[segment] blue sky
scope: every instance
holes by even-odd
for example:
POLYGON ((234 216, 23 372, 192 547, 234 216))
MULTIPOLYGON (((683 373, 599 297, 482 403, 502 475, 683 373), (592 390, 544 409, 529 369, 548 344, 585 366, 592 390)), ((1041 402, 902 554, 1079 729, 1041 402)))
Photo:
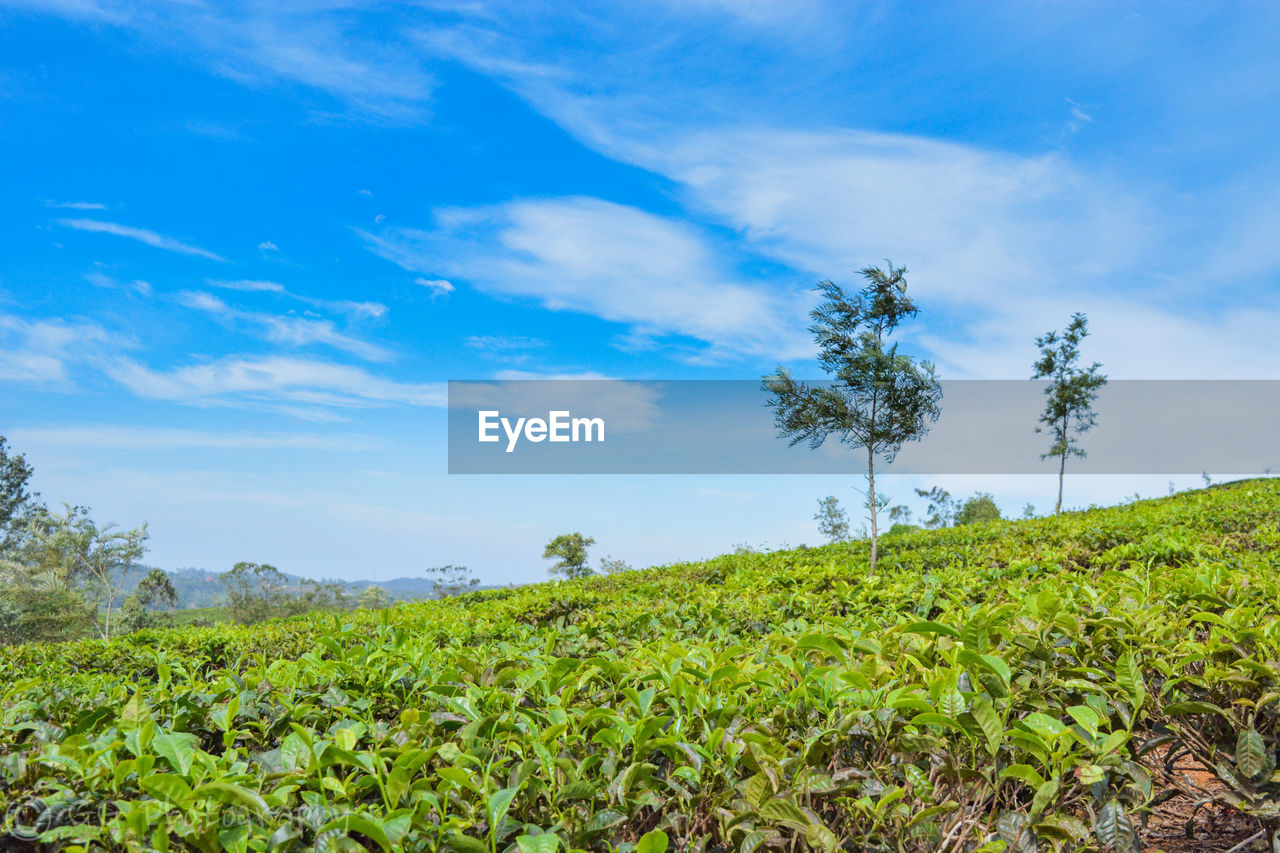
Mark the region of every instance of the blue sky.
MULTIPOLYGON (((903 344, 938 363, 944 377, 1025 378, 1038 335, 1083 309, 1094 327, 1086 354, 1123 378, 1277 378, 1280 311, 1280 11, 1266 4, 906 4, 884 3, 411 4, 0 2, 0 432, 33 463, 45 498, 90 505, 99 520, 150 524, 154 564, 224 569, 244 558, 315 576, 393 577, 445 562, 466 563, 492 583, 542 577, 541 544, 573 528, 597 537, 597 549, 640 565, 722 552, 736 543, 817 542, 813 504, 828 492, 854 502, 853 483, 830 477, 447 477, 442 382, 495 377, 746 378, 783 364, 814 372, 805 318, 816 279, 852 280, 853 270, 886 257, 908 266, 922 312, 903 344)), ((990 488, 1007 510, 1052 503, 1048 478, 945 479, 957 493, 990 488)), ((1068 486, 1068 504, 1164 493, 1166 478, 1079 478, 1068 486)), ((890 478, 899 501, 922 481, 890 478)))

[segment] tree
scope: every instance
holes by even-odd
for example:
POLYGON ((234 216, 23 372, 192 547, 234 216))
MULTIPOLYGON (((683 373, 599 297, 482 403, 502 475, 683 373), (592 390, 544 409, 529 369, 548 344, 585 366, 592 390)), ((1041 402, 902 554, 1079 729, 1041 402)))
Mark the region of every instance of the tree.
POLYGON ((543 559, 560 559, 557 563, 548 570, 550 574, 563 576, 567 579, 582 578, 594 573, 588 564, 587 549, 596 542, 593 538, 585 537, 579 532, 568 534, 561 534, 549 542, 544 550, 543 559))
POLYGON ((153 568, 148 573, 138 584, 134 593, 137 597, 140 605, 147 610, 153 612, 162 610, 171 612, 178 604, 178 595, 167 573, 160 569, 153 568))
POLYGON ((1066 460, 1068 456, 1085 457, 1087 453, 1079 446, 1078 438, 1095 425, 1096 416, 1092 407, 1100 388, 1108 381, 1100 372, 1101 364, 1096 362, 1084 369, 1078 366, 1080 344, 1088 334, 1086 315, 1076 312, 1064 333, 1051 331, 1035 340, 1041 356, 1033 366, 1033 380, 1049 379, 1045 392, 1048 399, 1035 432, 1049 431, 1053 441, 1048 451, 1041 455, 1041 459, 1057 458, 1059 462, 1057 499, 1054 512, 1058 514, 1061 510, 1066 460))
POLYGON ((6 438, 0 435, 0 554, 9 552, 16 544, 15 539, 25 511, 34 505, 38 496, 27 491, 27 487, 33 471, 23 455, 10 452, 6 446, 6 438))
POLYGON ((146 523, 133 530, 123 531, 110 524, 98 528, 83 509, 65 505, 64 514, 48 516, 43 539, 37 546, 44 552, 44 560, 60 567, 68 586, 84 586, 91 594, 93 626, 101 639, 110 639, 112 632, 112 616, 129 574, 145 553, 145 542, 148 537, 146 523), (100 620, 96 601, 105 604, 105 612, 100 620))
POLYGON ((915 489, 918 496, 928 500, 927 513, 924 523, 926 527, 935 529, 950 526, 953 522, 958 509, 957 504, 948 491, 938 486, 934 486, 927 490, 915 489))
POLYGON ((427 573, 433 580, 433 594, 438 598, 443 598, 457 596, 479 585, 480 581, 470 576, 470 572, 467 567, 450 564, 427 569, 427 573))
POLYGON ((835 496, 828 496, 819 500, 819 509, 813 518, 819 522, 820 533, 825 536, 832 542, 841 542, 849 539, 849 526, 848 517, 835 496))
POLYGON ((977 524, 1001 519, 1001 514, 991 494, 978 492, 965 501, 955 518, 955 525, 977 524))
POLYGON ((1024 507, 1022 513, 1022 519, 1033 519, 1036 514, 1036 509, 1034 505, 1028 502, 1024 507))
POLYGON ((369 585, 360 591, 357 597, 357 606, 362 609, 371 610, 379 610, 390 606, 391 600, 385 589, 377 585, 369 585))
POLYGON ((228 593, 228 606, 235 621, 241 624, 252 624, 281 614, 287 602, 287 578, 273 565, 242 561, 236 563, 231 570, 219 576, 228 593))
POLYGON ((889 344, 889 338, 903 321, 919 313, 915 304, 907 295, 906 268, 894 268, 890 262, 887 270, 871 266, 859 271, 868 284, 853 296, 832 281, 823 281, 816 287, 826 300, 810 313, 814 322, 810 329, 819 348, 818 362, 833 379, 827 383, 813 385, 797 381, 781 366, 763 381, 780 435, 789 437, 791 446, 805 440, 816 450, 831 436, 852 448, 865 450, 867 462, 867 503, 871 528, 870 564, 873 571, 878 563, 878 514, 881 504, 875 493, 875 465, 878 458, 890 463, 905 442, 921 439, 940 414, 941 387, 931 364, 898 352, 897 343, 889 344))
POLYGON ((615 559, 610 556, 607 556, 601 559, 601 566, 600 573, 604 575, 611 575, 623 572, 631 571, 631 567, 623 559, 615 559))

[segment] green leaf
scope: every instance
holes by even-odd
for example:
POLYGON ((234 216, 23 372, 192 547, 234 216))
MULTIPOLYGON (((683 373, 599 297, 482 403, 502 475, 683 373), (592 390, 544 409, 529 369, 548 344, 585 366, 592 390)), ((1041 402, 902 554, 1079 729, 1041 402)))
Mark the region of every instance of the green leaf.
POLYGON ((240 806, 249 810, 260 817, 265 817, 268 811, 266 804, 257 793, 241 786, 222 782, 209 782, 195 789, 191 795, 194 800, 209 799, 228 805, 240 806))
POLYGON ((990 755, 996 755, 1003 740, 1004 730, 998 714, 989 699, 982 695, 976 695, 971 703, 970 712, 981 728, 986 739, 990 755))
POLYGON ((658 830, 652 830, 641 837, 636 847, 635 853, 665 853, 668 848, 669 840, 665 832, 658 830))
POLYGON ((807 827, 811 822, 810 818, 797 806, 789 800, 774 799, 762 804, 758 811, 759 815, 766 820, 775 823, 783 823, 799 828, 807 827))
POLYGON ((1112 799, 1105 804, 1098 813, 1095 825, 1095 830, 1098 840, 1105 846, 1114 848, 1119 850, 1128 849, 1131 845, 1133 834, 1133 823, 1126 813, 1122 805, 1116 800, 1112 799))
POLYGON ((516 838, 516 842, 520 853, 557 853, 560 846, 560 838, 554 833, 549 832, 538 835, 522 835, 516 838))
POLYGON ((1267 756, 1266 747, 1262 737, 1253 727, 1239 731, 1235 755, 1236 766, 1243 775, 1251 781, 1256 780, 1266 768, 1266 760, 1267 756))
POLYGON ((509 787, 498 790, 488 797, 487 810, 491 836, 496 834, 513 800, 519 791, 519 787, 509 787))
POLYGON ((483 842, 477 839, 458 833, 449 836, 445 842, 447 849, 456 853, 490 853, 489 847, 483 842))
POLYGON ((1117 660, 1116 669, 1116 681, 1129 696, 1132 706, 1135 711, 1142 706, 1145 698, 1145 687, 1142 672, 1132 654, 1127 652, 1117 660))
POLYGON ((344 815, 331 821, 320 828, 318 834, 334 831, 341 831, 345 833, 357 832, 375 842, 384 850, 391 850, 391 842, 382 826, 367 816, 358 815, 344 815))
POLYGON ((162 773, 156 773, 144 776, 138 780, 139 787, 145 792, 154 798, 171 805, 181 806, 187 802, 192 793, 192 789, 184 779, 174 774, 162 773))
POLYGON ((925 620, 908 624, 901 629, 906 633, 928 635, 942 635, 956 639, 960 639, 960 633, 953 628, 937 622, 925 620))
POLYGON ((819 650, 824 652, 829 656, 840 660, 844 660, 844 650, 834 638, 827 635, 813 633, 802 636, 797 642, 796 647, 802 650, 819 650))
POLYGON ((197 739, 193 735, 185 733, 173 733, 162 730, 157 730, 152 741, 152 747, 157 754, 166 759, 172 768, 183 776, 188 775, 196 752, 195 744, 197 739))

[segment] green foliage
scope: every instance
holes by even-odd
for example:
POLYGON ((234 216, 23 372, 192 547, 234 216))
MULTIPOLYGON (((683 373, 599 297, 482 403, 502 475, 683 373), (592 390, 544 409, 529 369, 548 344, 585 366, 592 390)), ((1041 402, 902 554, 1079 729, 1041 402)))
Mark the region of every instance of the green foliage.
POLYGON ((31 494, 27 488, 33 471, 23 455, 11 452, 4 436, 0 436, 0 557, 4 556, 15 546, 16 528, 21 521, 25 512, 29 511, 36 502, 38 496, 31 494))
POLYGON ((363 609, 372 610, 382 609, 391 605, 391 599, 383 588, 377 585, 370 585, 361 590, 357 597, 357 606, 363 609))
POLYGON ((979 492, 966 500, 955 517, 955 524, 960 525, 982 523, 999 520, 1001 516, 998 508, 991 494, 979 492))
POLYGON ((916 494, 928 501, 927 514, 924 523, 927 528, 935 529, 952 526, 958 511, 957 503, 948 491, 937 486, 926 490, 915 488, 916 494))
POLYGON ((841 542, 849 539, 849 523, 847 514, 833 495, 819 500, 819 508, 814 518, 819 524, 819 532, 831 542, 841 542))
POLYGON ((1063 481, 1068 456, 1085 457, 1086 453, 1079 445, 1079 437, 1095 425, 1096 417, 1092 407, 1100 389, 1108 380, 1100 371, 1102 364, 1095 362, 1087 368, 1078 366, 1080 343, 1088 336, 1087 319, 1083 313, 1074 313, 1066 330, 1062 332, 1051 331, 1035 340, 1041 355, 1033 366, 1033 379, 1048 379, 1045 389, 1046 405, 1035 431, 1049 430, 1053 442, 1041 459, 1055 458, 1059 459, 1059 486, 1055 514, 1061 511, 1063 481))
POLYGON ((596 542, 593 538, 585 537, 579 532, 568 534, 561 534, 550 541, 544 549, 543 559, 558 559, 557 563, 548 570, 550 574, 559 575, 571 580, 589 576, 593 573, 588 563, 587 549, 596 542))
POLYGON ((1280 745, 1280 482, 1253 481, 1108 509, 1025 521, 921 531, 887 541, 877 572, 869 572, 869 542, 726 556, 710 561, 400 605, 389 611, 318 612, 257 624, 147 631, 110 640, 0 648, 0 848, 39 837, 50 849, 514 851, 743 851, 1130 850, 1162 783, 1148 767, 1162 744, 1169 762, 1197 761, 1223 783, 1204 794, 1272 826, 1280 810, 1275 761, 1280 745))
POLYGON ((822 281, 816 288, 826 300, 811 312, 813 334, 819 350, 818 361, 833 380, 822 385, 799 382, 782 366, 763 380, 779 434, 789 439, 791 446, 806 440, 814 450, 831 437, 853 448, 865 449, 867 457, 867 503, 871 526, 870 569, 875 570, 878 552, 878 513, 882 506, 875 489, 875 465, 877 458, 891 462, 904 443, 922 438, 940 414, 941 389, 932 364, 898 352, 897 342, 890 344, 890 338, 902 321, 914 317, 919 309, 907 295, 906 269, 888 264, 888 270, 870 266, 859 271, 868 284, 854 295, 832 281, 822 281))

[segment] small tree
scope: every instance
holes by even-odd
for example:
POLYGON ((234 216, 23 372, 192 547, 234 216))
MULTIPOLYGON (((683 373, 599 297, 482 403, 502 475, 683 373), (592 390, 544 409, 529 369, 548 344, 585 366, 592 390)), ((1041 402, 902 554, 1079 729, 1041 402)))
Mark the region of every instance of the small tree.
POLYGON ((92 618, 95 629, 101 639, 111 639, 112 619, 117 599, 121 599, 127 577, 145 553, 146 525, 127 531, 118 531, 114 524, 98 528, 82 509, 66 506, 63 514, 50 516, 43 547, 46 553, 61 565, 71 586, 82 585, 90 591, 92 600, 106 605, 100 620, 97 607, 92 608, 92 618))
POLYGON ((164 611, 171 611, 178 605, 178 595, 167 573, 160 569, 153 568, 148 573, 138 584, 134 592, 140 606, 151 612, 164 611))
POLYGON ((1059 462, 1057 499, 1054 512, 1058 514, 1061 510, 1066 459, 1070 456, 1083 457, 1087 455, 1078 443, 1078 438, 1095 425, 1096 416, 1092 408, 1099 390, 1108 380, 1100 373, 1101 363, 1095 362, 1085 369, 1078 366, 1080 344, 1088 334, 1086 315, 1076 312, 1064 333, 1051 331, 1035 340, 1041 356, 1033 366, 1033 380, 1049 379, 1045 392, 1048 399, 1035 432, 1048 430, 1053 440, 1049 449, 1040 459, 1057 458, 1059 462))
POLYGON ((811 331, 819 348, 818 361, 833 380, 816 386, 797 381, 782 367, 762 381, 764 389, 772 395, 768 403, 775 408, 775 422, 780 434, 789 438, 792 445, 806 440, 816 450, 829 436, 867 453, 867 506, 871 528, 870 566, 874 571, 878 558, 878 514, 881 504, 875 492, 875 465, 878 458, 890 463, 905 442, 921 439, 940 413, 941 388, 931 364, 898 352, 897 345, 888 339, 903 321, 918 314, 917 306, 907 295, 906 269, 888 265, 888 270, 870 266, 859 271, 868 284, 852 296, 832 281, 823 281, 816 287, 826 300, 811 312, 811 331))
POLYGON ((1036 509, 1034 505, 1028 502, 1024 507, 1022 513, 1022 518, 1027 520, 1035 518, 1036 513, 1036 509))
POLYGON ((543 559, 558 559, 557 563, 548 570, 550 574, 561 575, 567 579, 581 578, 594 574, 588 563, 587 549, 596 542, 593 538, 585 537, 579 532, 568 534, 561 534, 549 542, 544 550, 543 559))
POLYGON ((819 500, 819 508, 814 517, 819 523, 820 534, 826 536, 832 543, 849 540, 849 526, 848 517, 835 496, 828 496, 819 500))
POLYGON ((928 500, 927 513, 924 523, 926 527, 935 529, 950 526, 954 521, 958 509, 957 504, 948 491, 938 486, 934 486, 927 490, 915 489, 918 496, 928 500))
POLYGON ((955 518, 955 525, 977 524, 1001 519, 1001 514, 991 494, 979 492, 965 501, 955 518))
POLYGON ((438 598, 443 598, 457 596, 479 585, 480 581, 471 577, 468 567, 450 564, 446 565, 427 569, 428 576, 432 578, 433 588, 433 595, 438 598))
POLYGON ((236 622, 243 624, 252 624, 279 615, 285 610, 287 602, 287 578, 273 565, 242 561, 236 563, 231 570, 219 576, 228 592, 228 605, 236 622))
POLYGON ((610 556, 607 556, 601 559, 601 565, 600 572, 604 575, 611 575, 620 573, 630 571, 631 567, 622 559, 615 559, 610 556))
POLYGON ((385 589, 377 585, 368 585, 357 594, 357 606, 362 609, 371 610, 379 610, 390 606, 391 600, 385 589))

